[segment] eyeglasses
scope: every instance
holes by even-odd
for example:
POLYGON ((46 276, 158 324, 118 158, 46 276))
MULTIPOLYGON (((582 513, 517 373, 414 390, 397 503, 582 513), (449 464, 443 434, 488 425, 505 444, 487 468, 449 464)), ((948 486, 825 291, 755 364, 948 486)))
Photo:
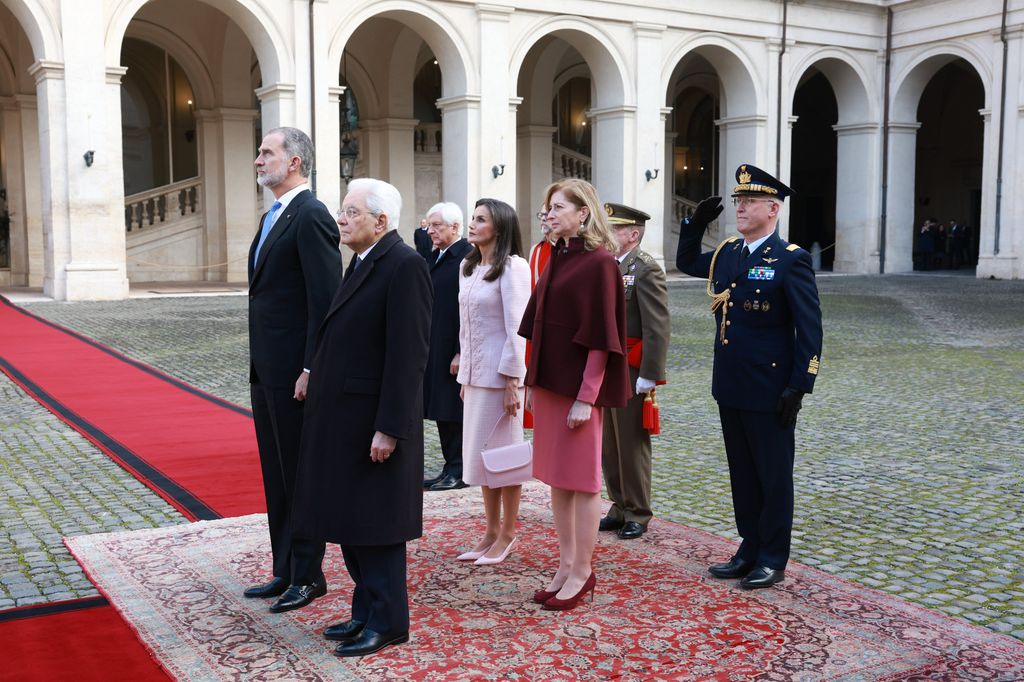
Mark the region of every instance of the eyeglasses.
POLYGON ((744 207, 758 203, 775 203, 770 199, 762 199, 747 197, 734 197, 733 202, 734 206, 740 207, 740 206, 744 207))
POLYGON ((351 220, 356 218, 360 215, 366 213, 376 215, 373 211, 357 209, 353 207, 349 207, 344 209, 339 210, 335 217, 339 218, 343 215, 351 220))
POLYGON ((538 219, 540 220, 544 220, 547 218, 548 212, 546 211, 540 211, 535 214, 538 219))

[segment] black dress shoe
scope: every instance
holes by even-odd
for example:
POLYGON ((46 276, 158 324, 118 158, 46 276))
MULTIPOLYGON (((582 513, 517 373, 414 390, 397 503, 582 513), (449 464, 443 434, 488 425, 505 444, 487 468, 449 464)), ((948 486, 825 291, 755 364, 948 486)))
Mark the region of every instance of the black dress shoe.
POLYGON ((628 521, 619 529, 617 534, 620 539, 626 540, 640 538, 646 531, 646 527, 638 522, 632 521, 628 521))
POLYGON ((365 627, 357 637, 336 647, 334 654, 340 657, 347 657, 362 656, 374 653, 388 646, 407 642, 409 638, 408 632, 383 635, 365 627))
POLYGON ((754 562, 741 559, 737 556, 733 556, 728 562, 722 563, 714 564, 709 567, 709 571, 715 578, 728 579, 741 578, 747 575, 754 567, 754 562))
POLYGON ((621 529, 626 523, 622 520, 616 519, 606 516, 601 518, 599 525, 599 531, 616 531, 621 529))
POLYGON ((459 478, 453 475, 447 475, 432 485, 428 490, 435 491, 442 491, 460 489, 469 486, 459 478))
POLYGON ((327 591, 326 580, 323 576, 316 581, 307 585, 290 585, 283 595, 269 607, 271 613, 281 613, 304 607, 317 598, 325 595, 327 591))
POLYGON ((437 483, 445 477, 445 473, 443 470, 438 476, 423 480, 423 488, 428 489, 432 486, 437 483))
POLYGON ((784 570, 769 568, 765 566, 757 566, 746 575, 740 582, 740 586, 746 589, 754 589, 771 587, 771 586, 784 580, 784 570))
POLYGON ((330 640, 346 642, 355 639, 361 633, 365 626, 365 622, 353 619, 329 627, 325 629, 323 634, 326 639, 330 640))
POLYGON ((284 593, 288 586, 288 581, 284 578, 275 576, 267 583, 250 587, 243 592, 245 598, 263 598, 276 597, 284 593))

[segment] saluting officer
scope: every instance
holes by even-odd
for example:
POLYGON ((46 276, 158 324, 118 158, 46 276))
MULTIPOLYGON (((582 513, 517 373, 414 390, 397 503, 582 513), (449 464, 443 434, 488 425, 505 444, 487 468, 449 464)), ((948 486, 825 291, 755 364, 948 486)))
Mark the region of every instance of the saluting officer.
POLYGON ((682 221, 676 267, 689 275, 708 278, 707 289, 717 321, 712 388, 719 410, 729 467, 736 524, 742 543, 730 561, 710 566, 711 574, 719 578, 741 578, 742 588, 765 588, 782 581, 790 550, 793 510, 793 473, 796 419, 803 395, 811 392, 818 371, 822 344, 821 312, 810 253, 785 241, 775 232, 779 213, 791 189, 761 169, 747 163, 737 168, 733 201, 736 207, 737 228, 742 237, 729 237, 712 252, 700 253, 701 238, 706 228, 722 211, 720 196, 702 200, 691 219, 682 221))
POLYGON ((640 248, 649 214, 620 204, 606 203, 604 207, 619 245, 617 258, 623 279, 627 314, 627 358, 631 381, 635 394, 624 408, 606 408, 603 435, 602 467, 607 490, 613 504, 598 526, 603 531, 617 531, 621 539, 634 539, 643 535, 651 518, 651 435, 643 425, 643 407, 645 398, 656 385, 665 382, 666 359, 671 327, 665 273, 655 260, 640 248))

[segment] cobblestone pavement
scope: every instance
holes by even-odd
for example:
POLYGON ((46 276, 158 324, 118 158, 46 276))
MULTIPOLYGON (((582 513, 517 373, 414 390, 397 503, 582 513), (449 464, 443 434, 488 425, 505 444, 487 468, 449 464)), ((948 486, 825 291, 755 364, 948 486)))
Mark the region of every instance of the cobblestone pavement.
MULTIPOLYGON (((1024 282, 981 281, 967 277, 909 275, 878 277, 823 276, 819 280, 825 320, 825 348, 815 393, 805 398, 797 433, 795 560, 1024 640, 1024 405, 1024 282)), ((0 466, 4 471, 0 490, 0 607, 94 594, 61 543, 59 536, 182 522, 178 514, 6 380, 0 378, 0 466)), ((670 384, 658 390, 664 428, 655 445, 655 509, 657 516, 735 538, 726 466, 715 404, 710 396, 713 323, 702 287, 691 280, 670 285, 674 332, 670 361, 670 384)), ((26 306, 33 312, 70 327, 226 399, 247 406, 245 297, 141 299, 115 303, 36 303, 26 306)), ((436 434, 428 425, 428 473, 440 468, 436 434)))

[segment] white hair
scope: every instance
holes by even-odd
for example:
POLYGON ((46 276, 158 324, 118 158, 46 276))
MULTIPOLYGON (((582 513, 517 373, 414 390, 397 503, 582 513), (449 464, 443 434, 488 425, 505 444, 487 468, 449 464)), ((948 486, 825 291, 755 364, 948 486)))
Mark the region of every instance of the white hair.
POLYGON ((357 178, 348 183, 348 192, 365 192, 367 209, 375 215, 385 214, 388 220, 387 229, 397 229, 399 225, 402 203, 400 192, 396 187, 382 180, 371 178, 357 178))
POLYGON ((460 207, 455 202, 440 202, 431 207, 427 212, 425 216, 427 218, 434 214, 440 214, 442 219, 446 224, 451 225, 459 224, 460 231, 464 225, 464 215, 460 207))

